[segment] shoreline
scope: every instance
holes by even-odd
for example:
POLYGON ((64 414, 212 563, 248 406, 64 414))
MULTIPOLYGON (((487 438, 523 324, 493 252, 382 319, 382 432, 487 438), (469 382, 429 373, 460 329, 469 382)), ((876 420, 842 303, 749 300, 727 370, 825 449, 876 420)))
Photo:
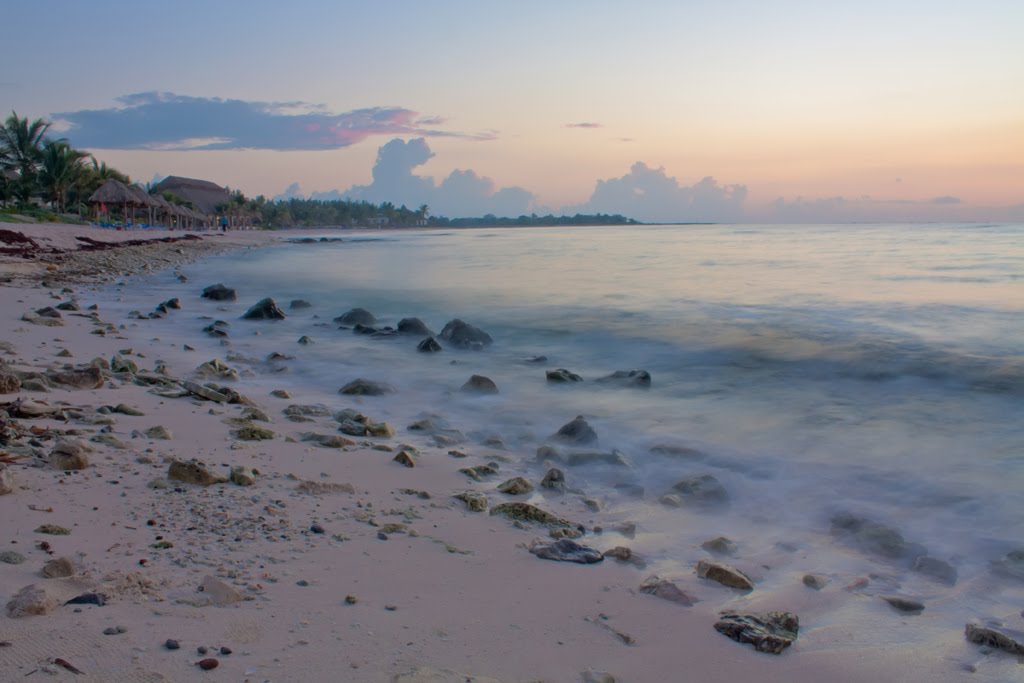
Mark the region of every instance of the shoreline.
MULTIPOLYGON (((0 311, 14 355, 2 356, 13 368, 37 373, 68 360, 78 366, 95 357, 130 359, 140 371, 111 373, 97 389, 63 389, 0 395, 0 403, 20 398, 67 404, 64 418, 18 419, 22 427, 43 427, 42 433, 21 439, 34 457, 11 466, 20 490, 0 497, 0 511, 8 521, 3 546, 28 557, 23 565, 0 564, 0 595, 5 601, 28 584, 48 587, 56 594, 106 592, 107 605, 61 606, 44 616, 0 619, 0 666, 24 674, 50 666, 59 676, 74 677, 51 661, 61 657, 86 673, 78 680, 186 680, 199 675, 197 646, 232 648, 207 675, 216 680, 336 680, 341 670, 346 680, 467 680, 462 678, 397 678, 419 667, 462 672, 476 680, 579 680, 583 670, 607 671, 619 681, 724 680, 755 676, 762 680, 953 680, 963 676, 962 663, 982 659, 961 633, 950 633, 927 661, 916 661, 896 644, 883 648, 847 647, 841 623, 822 628, 806 621, 795 645, 781 657, 762 654, 719 635, 712 627, 722 604, 737 605, 731 588, 711 587, 692 607, 638 593, 647 573, 609 557, 595 567, 542 561, 525 551, 534 538, 549 542, 545 528, 525 528, 470 510, 450 495, 468 489, 484 493, 493 504, 515 500, 493 490, 502 477, 475 484, 457 469, 487 463, 487 456, 449 457, 446 448, 420 449, 412 469, 394 463, 406 425, 394 425, 400 435, 368 441, 391 452, 359 444, 338 449, 301 441, 302 432, 339 435, 331 415, 313 416, 308 423, 289 422, 281 410, 304 402, 300 387, 286 386, 292 399, 250 394, 254 406, 158 396, 137 383, 159 377, 160 360, 171 377, 197 380, 193 368, 211 358, 170 346, 133 321, 90 317, 90 286, 187 262, 229 249, 270 245, 281 232, 264 241, 249 238, 229 244, 209 238, 104 251, 13 272, 0 311), (168 489, 147 486, 168 473, 168 458, 187 460, 196 455, 221 476, 237 465, 258 468, 255 486, 171 484, 168 489), (90 466, 71 475, 44 465, 61 436, 88 440, 90 466), (60 327, 19 321, 23 313, 76 297, 82 311, 62 313, 60 327), (209 574, 228 586, 232 605, 196 607, 197 588, 209 574), (62 555, 73 560, 76 578, 40 578, 43 562, 62 555), (250 425, 275 432, 269 441, 240 441, 231 433, 250 425), (32 532, 42 522, 66 526, 71 536, 47 536, 32 532), (96 277, 60 296, 54 290, 89 273, 96 277), (123 404, 144 413, 140 417, 95 409, 123 404), (169 429, 171 440, 145 434, 157 425, 169 429), (166 639, 180 640, 180 651, 164 648, 166 639), (106 636, 102 630, 119 626, 127 632, 106 636), (252 417, 251 407, 264 412, 270 421, 252 417), (47 540, 53 556, 35 546, 47 540)), ((790 591, 741 599, 754 612, 785 608, 799 613, 818 594, 798 585, 790 591)), ((620 543, 591 531, 578 541, 604 551, 620 543)), ((976 680, 999 680, 1001 663, 982 661, 976 680)), ((193 316, 199 301, 185 300, 169 316, 193 316)), ((236 381, 209 380, 249 394, 244 376, 236 381)), ((573 518, 559 503, 548 509, 573 518)))

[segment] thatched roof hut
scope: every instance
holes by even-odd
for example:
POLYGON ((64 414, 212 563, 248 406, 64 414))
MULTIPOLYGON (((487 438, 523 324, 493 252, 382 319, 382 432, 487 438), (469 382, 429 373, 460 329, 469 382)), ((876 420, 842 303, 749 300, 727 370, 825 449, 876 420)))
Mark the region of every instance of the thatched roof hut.
POLYGON ((102 203, 107 204, 131 206, 142 206, 146 204, 140 204, 140 198, 134 191, 124 184, 114 179, 110 179, 97 189, 88 199, 88 203, 93 204, 97 204, 102 203))
POLYGON ((216 206, 230 201, 231 197, 227 189, 209 181, 175 176, 169 176, 156 185, 155 189, 159 192, 167 191, 190 202, 203 214, 211 214, 216 213, 216 206))

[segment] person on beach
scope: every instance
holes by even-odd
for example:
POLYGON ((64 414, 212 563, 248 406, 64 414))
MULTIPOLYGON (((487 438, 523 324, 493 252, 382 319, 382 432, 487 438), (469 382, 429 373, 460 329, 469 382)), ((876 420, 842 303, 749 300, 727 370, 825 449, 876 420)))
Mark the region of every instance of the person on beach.
POLYGON ((220 219, 220 225, 222 232, 226 233, 228 225, 228 220, 226 216, 222 216, 220 219))

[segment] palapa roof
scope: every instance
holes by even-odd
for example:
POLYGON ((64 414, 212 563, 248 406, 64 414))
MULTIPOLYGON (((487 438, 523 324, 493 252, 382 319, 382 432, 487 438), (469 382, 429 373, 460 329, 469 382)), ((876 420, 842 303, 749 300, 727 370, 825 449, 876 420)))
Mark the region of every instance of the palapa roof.
POLYGON ((149 194, 142 188, 136 185, 131 185, 127 188, 138 198, 138 205, 146 207, 157 206, 157 204, 149 194))
POLYGON ((137 206, 143 206, 147 204, 130 188, 124 184, 114 179, 107 181, 101 186, 89 197, 88 202, 93 203, 125 204, 137 206))
POLYGON ((155 190, 159 192, 169 192, 192 203, 201 214, 211 214, 216 213, 216 206, 230 201, 230 195, 227 189, 209 181, 175 176, 169 176, 156 185, 155 190))

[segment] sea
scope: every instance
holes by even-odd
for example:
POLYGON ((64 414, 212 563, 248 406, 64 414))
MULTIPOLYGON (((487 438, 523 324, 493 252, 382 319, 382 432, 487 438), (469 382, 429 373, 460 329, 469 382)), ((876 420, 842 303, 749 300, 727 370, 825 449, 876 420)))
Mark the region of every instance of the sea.
MULTIPOLYGON (((177 295, 185 307, 166 320, 140 321, 125 333, 196 346, 195 363, 218 357, 244 370, 249 393, 261 400, 273 389, 285 387, 304 402, 354 409, 395 426, 400 440, 420 447, 427 458, 461 467, 409 424, 426 417, 463 435, 458 447, 482 463, 494 455, 502 475, 484 487, 517 474, 537 483, 551 465, 564 469, 571 496, 592 499, 583 523, 608 529, 598 545, 629 545, 646 560, 650 573, 689 575, 709 539, 727 537, 733 554, 718 558, 748 569, 763 592, 790 590, 806 572, 821 575, 853 597, 894 592, 920 599, 928 606, 918 622, 961 638, 966 619, 1018 616, 1024 600, 1024 563, 1006 562, 1007 554, 1024 547, 1024 224, 865 224, 861 225, 664 225, 495 229, 356 231, 327 230, 270 248, 233 252, 184 267, 185 284, 168 270, 111 287, 106 308, 150 310, 158 302, 177 295), (494 343, 483 349, 418 353, 419 337, 363 335, 332 321, 357 306, 372 312, 381 328, 417 316, 436 333, 456 317, 489 333, 494 343), (575 416, 584 416, 599 438, 584 451, 617 452, 616 461, 574 466, 538 459, 537 450, 575 416), (362 399, 338 394, 339 388, 357 377, 387 383, 395 393, 362 399), (246 308, 270 296, 289 314, 283 322, 242 321, 246 308), (679 493, 676 483, 713 476, 717 493, 706 500, 679 493), (652 380, 647 388, 598 381, 617 370, 647 370, 652 380), (238 290, 237 303, 200 300, 201 288, 216 282, 238 290), (474 373, 492 378, 500 391, 490 396, 459 390, 474 373), (200 332, 213 318, 229 322, 230 347, 200 332), (545 372, 561 367, 581 376, 581 382, 549 383, 545 372), (275 351, 293 358, 272 363, 262 360, 275 351), (617 536, 625 521, 636 525, 635 533, 617 536), (295 299, 308 300, 310 309, 289 309, 295 299), (922 569, 921 556, 938 561, 922 569)), ((541 489, 527 499, 559 511, 554 495, 541 489)), ((574 449, 556 444, 563 457, 574 449)))

